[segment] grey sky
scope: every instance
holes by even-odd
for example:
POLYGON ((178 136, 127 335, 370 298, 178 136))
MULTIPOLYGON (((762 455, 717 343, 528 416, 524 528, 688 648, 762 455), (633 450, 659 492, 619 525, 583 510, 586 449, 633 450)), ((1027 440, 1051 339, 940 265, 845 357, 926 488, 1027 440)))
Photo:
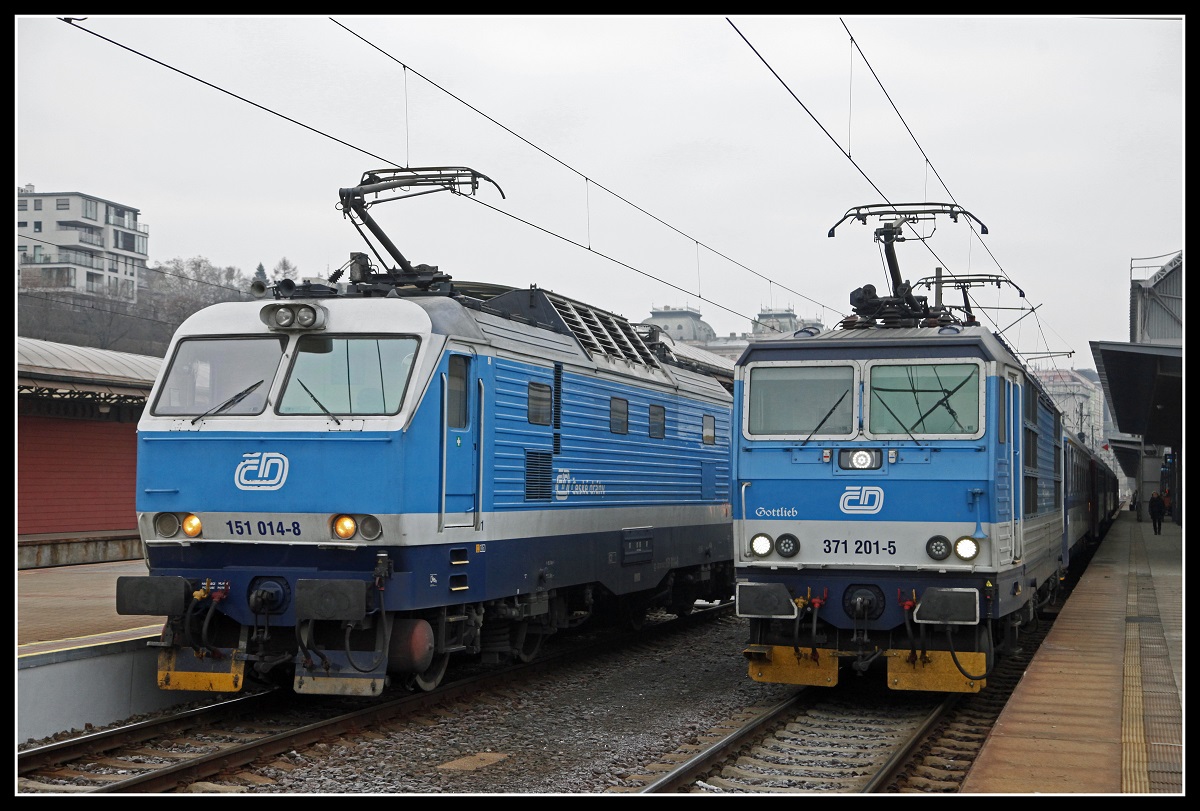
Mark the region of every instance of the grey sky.
MULTIPOLYGON (((1183 248, 1183 20, 1146 18, 734 16, 89 17, 78 25, 196 78, 191 78, 52 17, 16 17, 16 180, 42 191, 77 191, 136 207, 149 227, 150 263, 198 256, 251 273, 286 256, 307 276, 326 276, 366 245, 335 207, 338 191, 381 165, 470 166, 497 181, 507 198, 485 185, 476 202, 444 193, 384 204, 372 210, 409 261, 436 265, 457 279, 545 287, 640 322, 654 305, 691 306, 721 334, 746 331, 761 307, 787 307, 831 325, 848 310, 849 291, 868 282, 886 287, 885 271, 870 229, 848 222, 830 240, 826 232, 853 205, 886 202, 957 202, 989 227, 989 236, 941 219, 927 250, 914 240, 899 247, 902 271, 914 282, 940 264, 957 274, 1005 274, 1028 295, 1022 302, 1009 288, 976 289, 981 305, 1040 307, 1004 333, 1037 366, 1093 368, 1088 340, 1127 341, 1130 261, 1183 248), (1074 358, 1037 356, 1074 350, 1074 358)), ((989 326, 1009 328, 1021 311, 980 311, 989 326)))

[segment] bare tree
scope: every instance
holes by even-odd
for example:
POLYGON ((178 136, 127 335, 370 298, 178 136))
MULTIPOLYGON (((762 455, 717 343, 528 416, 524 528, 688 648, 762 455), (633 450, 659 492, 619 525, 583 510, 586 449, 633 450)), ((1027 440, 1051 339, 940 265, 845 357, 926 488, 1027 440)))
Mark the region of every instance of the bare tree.
POLYGON ((299 268, 288 260, 286 257, 282 257, 272 270, 272 281, 277 282, 284 278, 294 280, 298 278, 299 268))

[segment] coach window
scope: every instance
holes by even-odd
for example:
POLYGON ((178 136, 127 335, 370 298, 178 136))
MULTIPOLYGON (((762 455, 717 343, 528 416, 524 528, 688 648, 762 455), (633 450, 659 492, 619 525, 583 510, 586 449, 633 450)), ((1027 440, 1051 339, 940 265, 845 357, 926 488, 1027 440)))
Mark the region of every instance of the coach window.
POLYGON ((702 420, 702 443, 708 445, 714 445, 716 441, 715 426, 715 417, 711 415, 703 415, 702 420))
POLYGON ((624 399, 615 397, 610 399, 610 432, 617 434, 628 434, 628 401, 624 399))
POLYGON ((552 394, 551 387, 543 383, 529 382, 528 387, 528 420, 530 424, 550 425, 552 416, 552 394))
POLYGON ((649 436, 652 438, 664 438, 665 434, 666 414, 664 406, 656 405, 651 405, 649 408, 649 436))

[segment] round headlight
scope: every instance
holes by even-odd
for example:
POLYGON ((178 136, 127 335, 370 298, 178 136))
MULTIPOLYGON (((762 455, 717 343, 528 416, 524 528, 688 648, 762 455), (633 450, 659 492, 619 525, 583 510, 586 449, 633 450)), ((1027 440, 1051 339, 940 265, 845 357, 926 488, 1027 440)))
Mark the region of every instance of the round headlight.
POLYGON ((765 534, 756 534, 751 540, 750 544, 751 550, 755 555, 762 556, 766 556, 771 552, 773 544, 771 537, 765 534))
POLYGON ((779 555, 785 558, 790 558, 794 556, 798 553, 800 547, 800 543, 797 537, 789 533, 786 533, 779 536, 776 540, 775 548, 779 555))
POLYGON ((926 546, 927 553, 932 559, 940 561, 945 559, 951 554, 951 543, 947 537, 939 535, 935 535, 928 540, 926 546))
POLYGON ((381 523, 377 517, 370 515, 362 517, 360 524, 360 531, 363 538, 369 541, 377 539, 381 535, 382 531, 381 523))
POLYGON ((357 523, 353 517, 348 515, 340 515, 335 519, 333 527, 335 534, 342 539, 349 539, 354 535, 357 529, 357 523))
POLYGON ((154 520, 154 525, 156 533, 161 537, 169 538, 174 536, 180 530, 180 521, 177 515, 173 513, 159 513, 154 520))
POLYGON ((295 314, 292 309, 285 307, 281 307, 274 312, 274 320, 277 326, 282 327, 290 327, 295 319, 295 314))
POLYGON ((182 527, 185 534, 189 537, 197 537, 202 532, 202 523, 199 517, 193 514, 189 514, 184 519, 182 523, 182 527))
POLYGON ((963 560, 968 561, 976 557, 979 551, 979 543, 973 538, 969 536, 962 536, 955 543, 954 550, 956 555, 963 560))
POLYGON ((316 321, 316 310, 310 306, 301 306, 296 313, 296 322, 298 326, 307 328, 312 326, 316 321))
POLYGON ((855 469, 868 469, 872 466, 873 460, 872 454, 865 450, 856 450, 851 457, 851 466, 855 469))

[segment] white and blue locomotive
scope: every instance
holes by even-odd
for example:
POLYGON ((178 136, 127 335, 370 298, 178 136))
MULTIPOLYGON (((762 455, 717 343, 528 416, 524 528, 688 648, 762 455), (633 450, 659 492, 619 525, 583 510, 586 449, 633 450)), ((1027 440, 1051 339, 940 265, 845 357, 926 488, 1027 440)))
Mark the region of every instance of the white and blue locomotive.
POLYGON ((138 426, 137 513, 149 576, 119 578, 117 612, 167 617, 157 645, 160 688, 236 693, 251 683, 272 682, 306 694, 378 695, 393 679, 423 691, 437 687, 455 653, 491 661, 533 659, 545 637, 601 613, 637 627, 652 606, 687 614, 697 600, 725 601, 734 595, 729 472, 731 361, 676 345, 615 315, 549 291, 454 283, 434 267, 409 264, 367 213, 369 195, 399 187, 474 193, 483 175, 467 168, 368 171, 359 186, 340 190, 344 213, 377 236, 399 267, 377 272, 366 254, 351 254, 350 281, 256 284, 259 301, 220 303, 195 313, 178 328, 138 426))
POLYGON ((1000 283, 999 277, 956 277, 952 282, 965 292, 962 308, 942 304, 940 274, 912 285, 901 278, 894 249, 907 225, 941 215, 974 217, 959 207, 941 204, 896 204, 853 208, 842 220, 880 218, 875 240, 882 243, 893 290, 886 296, 867 284, 850 295, 854 313, 829 332, 810 329, 750 344, 735 365, 733 463, 737 614, 749 618, 748 675, 759 682, 835 686, 841 673, 884 670, 891 690, 980 691, 999 656, 1016 645, 1019 631, 1049 601, 1086 540, 1098 541, 1116 509, 1116 477, 1079 443, 1067 440, 1059 410, 1002 339, 976 322, 966 292, 973 283, 1000 283), (934 303, 912 291, 925 283, 936 291, 934 303))

